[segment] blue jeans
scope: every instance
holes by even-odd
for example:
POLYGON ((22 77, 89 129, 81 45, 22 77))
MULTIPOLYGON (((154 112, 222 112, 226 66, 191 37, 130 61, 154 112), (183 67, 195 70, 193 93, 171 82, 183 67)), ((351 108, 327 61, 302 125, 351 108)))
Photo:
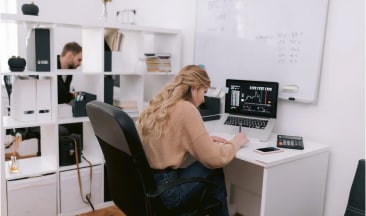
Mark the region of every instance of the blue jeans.
MULTIPOLYGON (((202 177, 210 180, 216 185, 214 186, 208 187, 205 198, 206 200, 215 199, 221 201, 221 208, 216 211, 209 216, 229 216, 226 197, 227 195, 225 183, 225 179, 224 174, 222 169, 211 169, 207 168, 197 161, 193 163, 189 166, 187 168, 155 173, 154 176, 156 182, 158 186, 181 178, 198 177, 202 177)), ((164 205, 168 208, 172 208, 172 209, 186 206, 197 202, 200 198, 205 188, 205 184, 201 183, 186 183, 173 188, 165 192, 161 195, 161 199, 164 205)))

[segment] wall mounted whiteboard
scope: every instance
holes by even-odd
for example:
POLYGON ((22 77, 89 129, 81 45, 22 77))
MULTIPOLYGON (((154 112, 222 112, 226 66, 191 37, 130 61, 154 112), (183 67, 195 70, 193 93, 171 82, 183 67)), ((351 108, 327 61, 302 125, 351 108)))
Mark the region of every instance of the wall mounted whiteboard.
POLYGON ((301 102, 315 103, 317 99, 323 52, 328 6, 328 0, 197 0, 197 14, 195 46, 195 64, 205 64, 214 87, 224 87, 226 78, 275 81, 280 83, 279 98, 286 99, 294 99, 301 102))

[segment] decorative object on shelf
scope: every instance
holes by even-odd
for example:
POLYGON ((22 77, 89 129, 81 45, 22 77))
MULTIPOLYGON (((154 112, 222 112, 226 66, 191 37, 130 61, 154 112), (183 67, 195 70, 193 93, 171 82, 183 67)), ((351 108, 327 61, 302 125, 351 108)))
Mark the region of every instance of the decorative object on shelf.
POLYGON ((16 156, 11 156, 10 165, 10 172, 13 173, 19 172, 18 162, 17 161, 16 156))
POLYGON ((23 4, 21 8, 23 14, 26 15, 31 15, 38 16, 39 10, 38 6, 33 2, 29 4, 23 4))
POLYGON ((107 7, 107 3, 113 1, 111 0, 102 0, 103 5, 101 6, 103 6, 102 10, 102 14, 100 18, 101 20, 106 21, 107 21, 108 16, 107 7))
POLYGON ((20 133, 16 133, 15 138, 13 149, 13 150, 10 162, 10 172, 15 173, 15 172, 19 172, 19 167, 17 162, 16 155, 19 145, 22 141, 22 135, 20 133))
POLYGON ((117 23, 125 24, 129 24, 134 25, 136 24, 135 19, 136 14, 136 10, 134 9, 123 9, 125 10, 120 10, 116 12, 116 15, 117 23))
POLYGON ((6 91, 8 96, 8 100, 9 102, 7 106, 6 107, 7 111, 7 115, 10 116, 10 103, 12 88, 12 76, 5 75, 4 74, 3 79, 5 86, 6 91))
POLYGON ((12 57, 8 59, 8 63, 10 71, 15 72, 20 72, 24 71, 26 65, 26 61, 25 59, 20 57, 21 56, 12 56, 12 57))
POLYGON ((10 97, 12 90, 12 77, 10 76, 5 75, 3 78, 5 85, 7 93, 9 98, 8 97, 9 101, 9 106, 10 104, 10 97))

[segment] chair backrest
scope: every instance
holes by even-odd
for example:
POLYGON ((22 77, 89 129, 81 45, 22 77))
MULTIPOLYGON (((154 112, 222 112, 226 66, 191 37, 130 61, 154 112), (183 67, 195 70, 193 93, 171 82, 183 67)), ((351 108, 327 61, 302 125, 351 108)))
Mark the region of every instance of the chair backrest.
POLYGON ((347 206, 345 213, 345 216, 365 216, 365 159, 360 159, 358 163, 356 171, 351 188, 348 201, 347 206))
POLYGON ((148 203, 145 195, 147 191, 155 189, 155 184, 153 178, 152 171, 150 168, 139 137, 134 121, 124 112, 118 108, 108 104, 98 101, 92 101, 87 104, 86 108, 92 127, 102 149, 107 169, 107 174, 110 193, 112 199, 118 207, 128 215, 148 215, 148 203))

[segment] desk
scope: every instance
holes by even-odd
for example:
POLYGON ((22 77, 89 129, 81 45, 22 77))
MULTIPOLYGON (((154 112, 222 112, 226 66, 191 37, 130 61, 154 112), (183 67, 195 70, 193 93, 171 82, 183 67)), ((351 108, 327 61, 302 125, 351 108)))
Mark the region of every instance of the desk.
MULTIPOLYGON (((224 168, 228 192, 229 203, 235 206, 236 211, 247 216, 323 216, 329 150, 328 146, 312 142, 304 137, 304 150, 285 149, 283 152, 264 155, 254 152, 256 148, 276 145, 276 135, 272 134, 268 142, 251 141, 244 147, 238 151, 234 160, 229 165, 224 168)), ((216 126, 217 121, 205 122, 208 131, 216 126)), ((229 138, 227 134, 214 133, 213 135, 221 136, 225 138, 229 138)))

